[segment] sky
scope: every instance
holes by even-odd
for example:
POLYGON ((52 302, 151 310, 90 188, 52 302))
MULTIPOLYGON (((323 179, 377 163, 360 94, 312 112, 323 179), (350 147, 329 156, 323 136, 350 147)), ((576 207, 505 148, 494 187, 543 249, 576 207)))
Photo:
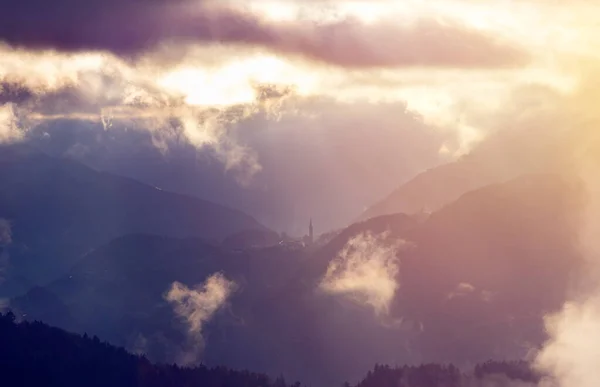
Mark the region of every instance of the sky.
MULTIPOLYGON (((209 153, 229 181, 211 192, 178 187, 214 200, 233 185, 277 190, 277 197, 291 196, 299 206, 282 214, 264 214, 262 221, 285 228, 304 227, 308 216, 326 212, 320 198, 348 197, 319 221, 324 228, 343 224, 417 172, 468 153, 493 133, 526 122, 528 113, 564 109, 563 99, 571 106, 589 106, 589 92, 582 102, 582 88, 596 77, 600 38, 600 6, 591 1, 519 0, 387 0, 365 1, 325 0, 251 0, 223 1, 201 0, 55 0, 0 1, 0 143, 59 138, 71 123, 96 130, 93 141, 104 135, 123 143, 125 133, 142 133, 125 141, 144 141, 165 156, 182 143, 209 153), (282 220, 299 212, 303 214, 292 226, 282 220), (278 182, 293 189, 274 188, 278 182)), ((63 152, 75 155, 90 153, 90 143, 77 138, 63 152)), ((241 209, 265 207, 265 203, 244 204, 240 195, 241 209)))

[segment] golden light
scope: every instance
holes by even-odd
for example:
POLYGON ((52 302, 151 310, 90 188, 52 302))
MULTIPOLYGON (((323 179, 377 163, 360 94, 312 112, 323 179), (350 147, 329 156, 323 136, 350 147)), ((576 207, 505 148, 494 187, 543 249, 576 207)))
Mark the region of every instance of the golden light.
POLYGON ((299 93, 308 93, 315 83, 311 77, 281 59, 274 56, 259 55, 238 60, 233 60, 217 68, 212 69, 189 66, 185 66, 170 71, 158 79, 157 84, 165 90, 184 95, 186 104, 197 106, 226 106, 230 105, 251 103, 257 98, 255 86, 261 84, 274 84, 295 86, 299 93))
POLYGON ((270 21, 274 21, 283 22, 296 20, 299 14, 300 8, 293 2, 269 1, 263 1, 259 2, 252 2, 246 6, 253 12, 270 21))

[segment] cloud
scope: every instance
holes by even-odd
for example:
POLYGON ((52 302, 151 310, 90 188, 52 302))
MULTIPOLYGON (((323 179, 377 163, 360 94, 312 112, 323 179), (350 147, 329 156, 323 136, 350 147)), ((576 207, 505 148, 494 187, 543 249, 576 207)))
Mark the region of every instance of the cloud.
MULTIPOLYGON (((11 118, 19 117, 19 130, 11 126, 11 138, 26 138, 31 128, 51 122, 78 121, 102 125, 106 130, 125 128, 150 133, 155 146, 166 154, 173 144, 186 142, 199 149, 209 148, 220 161, 242 181, 248 182, 262 167, 256 151, 245 144, 245 134, 236 135, 242 122, 256 116, 267 118, 263 124, 268 128, 280 127, 278 121, 286 116, 334 116, 324 109, 334 109, 339 121, 350 111, 356 116, 355 111, 366 111, 364 118, 358 117, 365 125, 392 126, 395 117, 411 116, 418 126, 419 119, 405 109, 402 103, 387 103, 380 109, 389 112, 389 118, 376 114, 375 121, 370 125, 368 113, 376 108, 372 102, 362 101, 336 104, 332 97, 320 98, 299 93, 301 79, 296 80, 290 85, 285 83, 287 78, 283 77, 274 83, 260 83, 260 64, 272 64, 273 58, 251 56, 246 59, 238 59, 240 66, 234 66, 231 58, 221 58, 215 66, 190 58, 183 67, 168 68, 154 62, 154 56, 133 64, 108 55, 84 54, 35 53, 3 49, 0 58, 0 103, 8 104, 11 118), (207 79, 220 80, 207 83, 207 79)), ((336 122, 323 123, 304 117, 300 125, 320 125, 322 133, 336 122)), ((402 125, 397 125, 397 132, 407 131, 402 125)), ((383 132, 389 129, 377 127, 383 132)))
POLYGON ((17 116, 15 112, 15 108, 13 104, 6 103, 8 104, 0 104, 0 144, 14 143, 20 141, 23 137, 24 132, 20 129, 17 116))
POLYGON ((392 301, 399 286, 398 275, 400 268, 400 262, 397 255, 399 248, 407 244, 402 241, 389 242, 387 234, 374 235, 370 233, 364 233, 352 238, 333 261, 329 265, 320 285, 320 289, 328 293, 347 297, 361 304, 371 307, 379 315, 388 313, 392 301))
MULTIPOLYGON (((166 155, 175 143, 186 142, 200 149, 207 148, 241 184, 248 185, 263 168, 259 153, 239 138, 236 127, 240 121, 266 110, 274 121, 281 116, 281 100, 296 92, 264 92, 273 83, 277 89, 297 89, 297 95, 335 94, 335 98, 347 98, 359 89, 370 99, 384 84, 390 90, 402 87, 379 72, 381 67, 503 67, 521 64, 527 55, 480 30, 470 29, 458 22, 439 19, 389 20, 367 23, 351 16, 318 21, 298 16, 289 21, 275 20, 236 2, 218 3, 211 1, 91 1, 84 4, 70 0, 59 0, 50 4, 36 0, 25 0, 21 3, 3 5, 0 15, 0 40, 13 45, 0 48, 0 103, 7 103, 11 125, 0 124, 0 143, 26 139, 30 128, 51 121, 75 120, 102 124, 105 129, 125 128, 151 133, 152 143, 166 155), (337 69, 312 66, 312 60, 337 65, 337 69), (371 72, 381 79, 375 88, 371 72), (288 60, 296 55, 309 61, 288 60), (280 56, 267 55, 268 50, 280 56)), ((447 154, 454 155, 454 148, 450 143, 447 154)), ((395 76, 396 83, 405 76, 395 76)), ((368 205, 369 197, 361 205, 368 205)))
POLYGON ((408 26, 398 27, 397 22, 385 21, 368 28, 350 20, 334 25, 324 27, 317 38, 302 45, 300 51, 315 59, 348 67, 360 68, 377 67, 405 67, 422 66, 470 68, 519 67, 526 64, 528 59, 526 54, 518 49, 475 30, 471 30, 456 23, 443 23, 432 20, 422 19, 408 26))
POLYGON ((165 42, 173 42, 259 46, 278 53, 296 55, 320 62, 351 68, 422 66, 461 67, 503 67, 521 66, 527 62, 529 56, 519 48, 498 40, 481 32, 455 23, 426 20, 403 26, 396 20, 367 24, 352 18, 327 22, 301 19, 283 22, 266 19, 246 8, 209 1, 171 2, 164 0, 92 1, 83 3, 72 0, 60 0, 50 3, 40 0, 24 0, 17 3, 3 5, 0 20, 0 39, 12 45, 32 49, 54 49, 68 52, 101 50, 127 57, 153 49, 165 42))
POLYGON ((560 312, 546 318, 546 326, 550 339, 538 355, 536 361, 538 367, 549 374, 551 378, 548 383, 554 382, 559 387, 591 387, 597 385, 597 360, 600 356, 600 336, 599 332, 600 324, 600 297, 595 295, 581 302, 568 302, 560 312))
MULTIPOLYGON (((254 152, 236 140, 230 133, 233 125, 259 111, 269 111, 274 100, 284 98, 286 93, 267 92, 267 88, 277 90, 278 86, 252 84, 246 79, 240 80, 239 88, 250 87, 253 95, 242 103, 196 106, 185 101, 186 95, 169 85, 161 84, 160 79, 168 70, 153 66, 146 68, 141 64, 131 65, 110 56, 96 55, 71 56, 52 53, 31 54, 4 50, 5 55, 0 58, 0 143, 10 143, 27 139, 32 128, 53 121, 75 121, 101 124, 105 130, 121 127, 150 133, 155 146, 167 153, 172 143, 187 142, 198 149, 211 148, 218 160, 242 182, 248 182, 261 168, 254 152)), ((205 90, 208 96, 215 90, 205 90)))
POLYGON ((227 279, 223 274, 218 273, 210 276, 203 284, 191 289, 185 285, 178 282, 174 282, 164 298, 173 305, 175 313, 185 322, 188 328, 188 336, 190 340, 191 349, 183 353, 180 362, 184 364, 189 364, 195 362, 200 354, 204 346, 203 331, 204 326, 213 316, 226 302, 236 287, 235 283, 227 279))

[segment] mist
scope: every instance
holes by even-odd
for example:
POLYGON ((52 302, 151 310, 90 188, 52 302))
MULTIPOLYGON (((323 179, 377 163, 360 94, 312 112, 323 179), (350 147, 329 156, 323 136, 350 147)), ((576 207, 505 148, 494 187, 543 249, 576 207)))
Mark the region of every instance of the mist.
POLYGON ((204 346, 203 329, 206 323, 208 323, 217 311, 224 306, 236 287, 235 283, 229 280, 222 273, 215 273, 207 278, 203 284, 198 285, 191 289, 182 283, 174 282, 164 297, 171 304, 175 313, 185 324, 189 341, 189 348, 186 348, 180 355, 180 359, 179 363, 186 365, 195 363, 199 360, 204 346))
POLYGON ((0 104, 0 144, 12 143, 19 141, 23 138, 23 133, 18 124, 17 117, 15 116, 14 107, 10 104, 0 104))
MULTIPOLYGON (((577 169, 573 171, 584 181, 587 191, 587 203, 580 227, 580 249, 586 260, 586 270, 579 274, 571 299, 567 300, 561 311, 546 316, 545 323, 549 338, 535 359, 535 363, 538 368, 549 375, 545 383, 562 387, 585 387, 597 385, 598 375, 598 359, 600 355, 600 277, 600 243, 598 237, 600 230, 600 180, 598 176, 600 165, 598 155, 598 142, 595 132, 578 132, 574 137, 575 141, 570 144, 574 147, 574 155, 571 166, 577 169)), ((593 119, 594 124, 599 122, 593 119)))
POLYGON ((379 235, 374 235, 370 233, 365 233, 352 238, 340 252, 336 258, 331 261, 324 276, 321 281, 320 288, 327 293, 348 298, 371 309, 378 315, 389 313, 390 305, 400 286, 398 279, 400 268, 400 261, 398 257, 398 250, 407 245, 407 242, 386 240, 388 235, 384 233, 379 235))

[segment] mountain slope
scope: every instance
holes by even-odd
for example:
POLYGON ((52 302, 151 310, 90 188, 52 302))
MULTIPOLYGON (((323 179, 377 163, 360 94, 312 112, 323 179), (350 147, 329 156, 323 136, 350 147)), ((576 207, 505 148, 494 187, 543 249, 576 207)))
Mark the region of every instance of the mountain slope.
POLYGON ((35 283, 42 283, 61 273, 85 252, 116 237, 131 233, 147 233, 177 237, 192 236, 219 239, 244 230, 266 230, 255 219, 239 211, 188 196, 163 191, 129 179, 99 172, 77 163, 64 159, 53 158, 24 146, 0 147, 0 218, 8 219, 12 228, 12 244, 8 247, 13 274, 22 276, 35 283))
POLYGON ((396 310, 411 315, 424 325, 424 333, 420 344, 422 353, 433 360, 463 360, 500 355, 523 356, 529 349, 524 343, 540 344, 544 340, 543 317, 546 313, 558 310, 566 298, 571 275, 582 267, 583 261, 579 251, 578 235, 583 206, 582 188, 578 180, 558 175, 540 174, 520 177, 503 184, 492 185, 463 195, 459 200, 432 214, 422 228, 417 231, 412 240, 417 247, 404 257, 400 282, 403 288, 396 300, 396 310))
POLYGON ((148 356, 158 361, 174 361, 173 348, 178 348, 186 342, 186 326, 178 321, 172 307, 165 299, 165 295, 175 280, 192 288, 202 283, 214 273, 220 272, 238 285, 231 298, 231 304, 215 317, 215 324, 210 323, 204 333, 205 351, 202 360, 207 364, 225 364, 237 368, 248 368, 271 373, 311 377, 310 368, 303 363, 302 348, 298 346, 302 320, 294 320, 297 310, 280 307, 290 300, 289 295, 279 291, 298 280, 296 274, 303 261, 303 251, 287 252, 278 248, 241 252, 225 249, 196 238, 178 239, 148 235, 129 235, 114 240, 90 253, 74 266, 67 275, 45 287, 44 291, 61 300, 71 317, 65 320, 62 310, 51 305, 35 301, 41 294, 45 300, 52 298, 39 292, 37 297, 30 292, 25 296, 12 300, 11 307, 33 319, 41 319, 76 332, 93 332, 115 344, 132 347, 139 336, 149 343, 148 356), (295 328, 298 333, 289 335, 295 328))
MULTIPOLYGON (((102 342, 95 336, 91 338, 74 334, 37 322, 30 323, 26 322, 15 323, 14 315, 9 312, 4 315, 0 313, 0 368, 2 372, 2 380, 9 385, 28 387, 41 386, 55 387, 95 386, 136 387, 196 386, 219 387, 287 387, 283 379, 272 380, 265 375, 244 371, 236 371, 221 367, 211 369, 204 366, 192 368, 183 368, 167 365, 154 365, 144 357, 131 354, 120 348, 102 342)), ((294 383, 292 387, 300 387, 300 383, 294 383)))
MULTIPOLYGON (((155 387, 200 385, 210 387, 301 387, 299 382, 289 385, 282 376, 274 380, 263 374, 246 371, 235 371, 222 366, 213 368, 202 366, 191 368, 152 364, 143 356, 131 354, 120 348, 101 342, 96 336, 92 338, 69 333, 39 322, 29 323, 14 323, 14 315, 10 313, 0 315, 0 339, 3 344, 0 348, 0 365, 3 381, 9 381, 13 384, 26 387, 49 386, 65 387, 78 386, 155 387)), ((394 387, 400 385, 411 387, 425 386, 432 387, 453 386, 460 387, 490 385, 536 385, 542 376, 526 362, 488 362, 474 366, 473 371, 466 373, 451 364, 429 364, 418 366, 391 366, 377 364, 355 387, 394 387)))
POLYGON ((398 213, 414 214, 424 210, 435 211, 452 202, 467 192, 492 184, 505 182, 521 175, 535 173, 558 173, 565 165, 568 152, 565 152, 564 145, 569 139, 563 132, 548 132, 540 128, 532 128, 528 130, 503 130, 492 135, 470 153, 453 162, 435 167, 421 173, 396 189, 380 201, 374 204, 359 216, 360 220, 387 214, 398 213))
MULTIPOLYGON (((553 174, 525 175, 502 184, 495 184, 467 193, 412 227, 402 214, 373 218, 349 228, 344 237, 323 248, 312 272, 324 271, 327 266, 326 255, 343 250, 343 242, 366 233, 379 233, 383 230, 390 230, 382 244, 394 239, 410 241, 414 247, 399 251, 399 273, 396 278, 399 286, 391 306, 391 319, 400 318, 416 335, 409 340, 410 356, 424 361, 467 362, 498 356, 505 358, 521 358, 530 348, 544 341, 543 315, 560 308, 565 300, 571 275, 582 268, 584 263, 579 251, 578 233, 583 207, 582 187, 577 179, 553 174)), ((322 336, 334 336, 341 331, 352 332, 354 322, 342 320, 338 325, 330 327, 322 336)), ((334 313, 323 309, 323 315, 334 313)))
POLYGON ((457 199, 463 194, 471 190, 479 188, 492 183, 498 182, 499 178, 494 174, 486 174, 481 171, 478 165, 462 161, 447 164, 425 171, 401 186, 384 199, 376 203, 366 210, 358 219, 363 220, 387 214, 399 213, 414 214, 424 210, 435 211, 447 204, 457 199))

